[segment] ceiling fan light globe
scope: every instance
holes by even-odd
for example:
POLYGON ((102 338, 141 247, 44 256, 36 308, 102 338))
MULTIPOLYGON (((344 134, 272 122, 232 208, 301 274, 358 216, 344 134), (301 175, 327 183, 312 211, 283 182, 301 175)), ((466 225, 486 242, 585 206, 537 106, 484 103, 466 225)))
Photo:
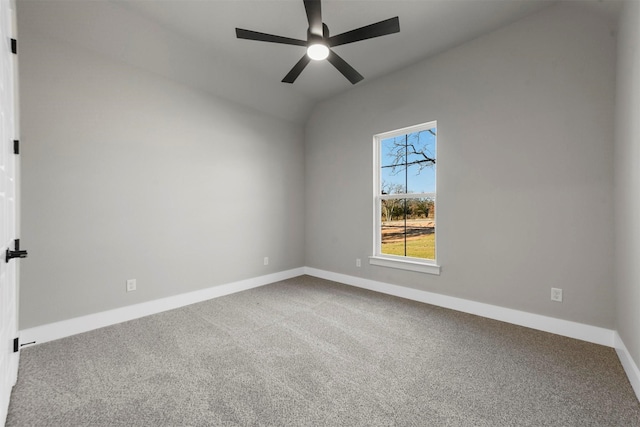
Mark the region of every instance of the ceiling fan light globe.
POLYGON ((324 44, 316 43, 309 46, 307 50, 307 54, 311 59, 316 60, 322 60, 326 59, 329 55, 329 48, 324 44))

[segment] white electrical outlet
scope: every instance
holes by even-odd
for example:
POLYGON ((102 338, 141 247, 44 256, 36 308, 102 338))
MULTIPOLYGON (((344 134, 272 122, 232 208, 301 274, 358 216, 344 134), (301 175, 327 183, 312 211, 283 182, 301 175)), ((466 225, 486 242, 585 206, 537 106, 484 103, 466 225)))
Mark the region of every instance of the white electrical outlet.
POLYGON ((358 258, 356 260, 356 267, 360 268, 361 266, 361 260, 362 259, 358 258))
POLYGON ((137 287, 136 279, 128 279, 126 282, 126 288, 127 292, 135 291, 137 287))
POLYGON ((264 257, 264 264, 265 266, 269 264, 269 257, 264 257))
POLYGON ((562 289, 558 288, 551 288, 551 300, 553 301, 562 302, 563 298, 562 292, 563 293, 562 289))

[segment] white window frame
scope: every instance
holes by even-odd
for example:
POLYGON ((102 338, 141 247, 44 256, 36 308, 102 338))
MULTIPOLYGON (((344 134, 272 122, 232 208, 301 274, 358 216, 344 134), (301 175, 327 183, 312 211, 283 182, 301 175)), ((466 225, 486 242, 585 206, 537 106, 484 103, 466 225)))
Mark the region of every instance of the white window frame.
MULTIPOLYGON (((441 269, 437 262, 438 238, 439 234, 436 230, 435 243, 435 260, 430 260, 412 257, 383 254, 381 250, 381 201, 385 199, 436 198, 437 190, 437 178, 438 168, 436 164, 436 193, 417 193, 381 195, 381 168, 380 147, 381 141, 390 138, 404 135, 437 127, 437 121, 429 122, 378 134, 373 137, 374 156, 373 203, 374 226, 373 237, 373 255, 369 257, 370 264, 379 266, 432 274, 439 275, 441 269)), ((438 203, 435 203, 434 220, 437 228, 437 217, 438 203)), ((436 153, 438 142, 436 139, 436 153)))

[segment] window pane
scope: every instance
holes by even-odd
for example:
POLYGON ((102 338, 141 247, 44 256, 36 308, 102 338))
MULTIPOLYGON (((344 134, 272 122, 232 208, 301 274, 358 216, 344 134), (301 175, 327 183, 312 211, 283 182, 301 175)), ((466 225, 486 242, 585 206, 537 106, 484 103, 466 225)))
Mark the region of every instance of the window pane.
POLYGON ((381 200, 381 254, 404 256, 426 259, 435 260, 435 200, 430 198, 415 199, 381 200))
POLYGON ((380 146, 381 176, 381 194, 401 194, 406 193, 406 182, 405 175, 406 153, 405 136, 400 136, 382 140, 380 146))
POLYGON ((408 165, 407 176, 407 194, 416 193, 435 193, 435 167, 434 165, 422 167, 418 164, 408 165))
POLYGON ((420 192, 424 193, 431 192, 435 192, 435 176, 436 154, 435 145, 436 141, 435 133, 435 129, 431 129, 408 134, 406 139, 407 165, 407 193, 416 193, 420 192))
POLYGON ((405 227, 405 208, 406 200, 402 199, 394 199, 390 200, 382 200, 381 213, 381 253, 391 255, 405 256, 405 242, 406 238, 405 227))

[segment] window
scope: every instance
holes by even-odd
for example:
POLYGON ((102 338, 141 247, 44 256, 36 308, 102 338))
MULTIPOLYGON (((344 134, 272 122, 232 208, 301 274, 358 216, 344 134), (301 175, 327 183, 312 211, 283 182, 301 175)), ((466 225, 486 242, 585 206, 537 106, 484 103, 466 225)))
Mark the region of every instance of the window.
POLYGON ((435 274, 440 274, 440 269, 436 262, 436 154, 437 126, 435 121, 381 134, 374 135, 374 155, 375 159, 374 178, 374 216, 375 220, 374 241, 374 254, 370 259, 371 264, 435 274))

